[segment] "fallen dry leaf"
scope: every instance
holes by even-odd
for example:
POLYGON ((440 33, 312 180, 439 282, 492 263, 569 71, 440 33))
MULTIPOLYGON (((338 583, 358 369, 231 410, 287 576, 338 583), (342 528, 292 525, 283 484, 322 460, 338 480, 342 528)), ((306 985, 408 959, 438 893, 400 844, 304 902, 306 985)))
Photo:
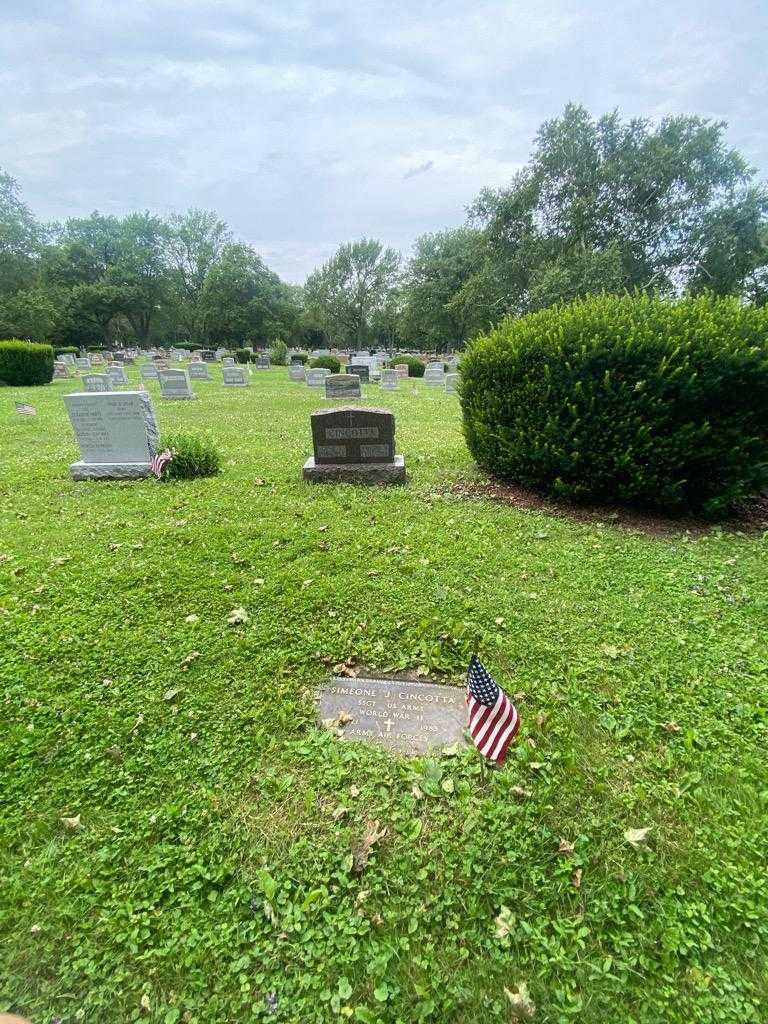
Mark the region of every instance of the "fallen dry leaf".
POLYGON ((420 800, 424 798, 424 794, 418 785, 414 783, 411 788, 411 794, 416 800, 420 800))
POLYGON ((677 733, 681 732, 681 728, 676 722, 672 721, 664 722, 662 727, 669 733, 677 733))
POLYGON ((182 671, 187 671, 190 665, 201 656, 199 651, 193 651, 184 657, 185 658, 181 661, 180 666, 182 671))
POLYGON ((645 844, 650 827, 644 827, 646 828, 630 829, 624 832, 624 838, 633 848, 638 849, 642 848, 645 844))
POLYGON ((241 606, 232 610, 227 617, 227 622, 231 625, 244 624, 250 622, 250 617, 244 608, 241 606))
POLYGON ((118 745, 114 745, 107 749, 106 753, 109 758, 117 763, 121 762, 123 759, 123 754, 121 749, 118 745))
POLYGON ((348 814, 349 814, 350 809, 346 807, 341 806, 336 808, 333 812, 332 816, 334 821, 337 821, 348 814))
POLYGON ((562 855, 569 855, 573 853, 575 849, 575 845, 566 839, 564 838, 560 838, 558 849, 558 853, 562 855))
POLYGON ((79 829, 81 822, 81 817, 79 814, 73 817, 62 817, 60 820, 66 830, 75 831, 79 829))
POLYGON ((199 615, 192 613, 185 618, 185 622, 191 624, 196 623, 199 619, 199 615))
POLYGON ((364 870, 368 862, 370 852, 374 844, 378 842, 387 835, 387 828, 379 829, 379 824, 378 820, 374 821, 369 820, 366 824, 366 831, 362 839, 353 844, 352 852, 353 860, 353 871, 359 873, 364 870))
POLYGON ((525 1021, 530 1020, 535 1016, 536 1008, 530 997, 526 983, 520 983, 511 990, 504 987, 505 994, 510 1003, 514 1019, 517 1021, 525 1021))
POLYGON ((349 791, 352 798, 358 797, 360 793, 360 789, 356 785, 352 785, 349 791))
POLYGON ((499 914, 495 920, 496 929, 495 934, 496 938, 500 940, 506 939, 512 930, 514 923, 514 916, 508 907, 502 905, 499 914))
POLYGON ((583 874, 583 868, 577 868, 571 877, 571 883, 574 888, 580 888, 583 874))
POLYGON ((526 799, 531 796, 531 791, 517 785, 511 787, 510 793, 516 798, 520 800, 526 799))

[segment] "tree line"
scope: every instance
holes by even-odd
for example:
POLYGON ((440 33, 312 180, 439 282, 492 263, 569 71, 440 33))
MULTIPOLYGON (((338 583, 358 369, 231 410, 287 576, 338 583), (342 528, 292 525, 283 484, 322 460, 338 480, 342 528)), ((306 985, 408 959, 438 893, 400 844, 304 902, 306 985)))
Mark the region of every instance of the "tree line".
POLYGON ((544 122, 536 136, 531 157, 506 188, 483 190, 469 209, 464 226, 418 237, 409 260, 372 238, 345 244, 300 287, 282 282, 249 246, 233 241, 229 228, 213 213, 197 210, 165 219, 143 212, 120 218, 97 214, 60 225, 40 225, 23 202, 13 178, 0 174, 0 335, 85 345, 129 340, 142 346, 157 340, 223 344, 268 344, 279 338, 295 345, 396 346, 442 351, 458 348, 508 315, 519 315, 593 293, 640 291, 666 296, 709 292, 739 296, 745 303, 764 305, 768 300, 768 192, 740 153, 725 144, 725 124, 692 116, 667 117, 657 124, 638 118, 623 122, 617 110, 596 120, 581 106, 569 104, 560 117, 544 122))

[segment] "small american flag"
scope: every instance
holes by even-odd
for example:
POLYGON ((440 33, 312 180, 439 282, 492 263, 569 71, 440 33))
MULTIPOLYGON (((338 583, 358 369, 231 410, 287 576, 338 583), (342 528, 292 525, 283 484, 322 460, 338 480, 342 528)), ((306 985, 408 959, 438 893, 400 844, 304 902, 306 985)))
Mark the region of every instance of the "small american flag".
POLYGON ((474 743, 482 755, 496 763, 503 763, 507 750, 519 727, 520 719, 517 709, 477 657, 473 654, 468 668, 466 701, 468 706, 469 730, 474 743))
POLYGON ((165 465, 171 461, 173 457, 170 450, 166 449, 165 451, 155 454, 150 461, 150 469, 158 479, 160 479, 165 465))
POLYGON ((15 405, 16 412, 22 415, 36 416, 36 411, 35 407, 29 404, 25 403, 20 403, 16 402, 15 405))

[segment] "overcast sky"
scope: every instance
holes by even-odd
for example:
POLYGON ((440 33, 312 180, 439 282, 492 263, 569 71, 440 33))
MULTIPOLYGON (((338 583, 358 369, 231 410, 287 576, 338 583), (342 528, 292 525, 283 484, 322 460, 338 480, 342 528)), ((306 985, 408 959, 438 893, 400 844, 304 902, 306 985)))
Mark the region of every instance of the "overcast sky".
POLYGON ((18 179, 25 199, 42 220, 144 209, 164 214, 194 206, 214 209, 284 277, 298 282, 342 242, 371 235, 407 253, 416 235, 463 222, 465 209, 484 185, 503 185, 527 158, 537 126, 573 99, 598 114, 618 106, 625 116, 694 113, 729 121, 729 140, 768 178, 768 0, 483 0, 319 2, 226 0, 0 0, 0 166, 18 179))

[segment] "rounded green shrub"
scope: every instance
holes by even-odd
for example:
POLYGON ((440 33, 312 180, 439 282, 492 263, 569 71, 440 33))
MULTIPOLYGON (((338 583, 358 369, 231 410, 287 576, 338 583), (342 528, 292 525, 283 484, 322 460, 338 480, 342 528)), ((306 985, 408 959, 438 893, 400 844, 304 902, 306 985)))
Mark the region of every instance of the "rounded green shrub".
POLYGON ((405 356, 396 356, 393 361, 393 366, 403 364, 408 366, 408 377, 424 377, 426 365, 423 361, 415 357, 405 356))
POLYGON ((56 358, 62 355, 67 354, 77 355, 79 353, 79 349, 75 346, 54 346, 54 355, 56 358))
POLYGON ((335 356, 329 355, 322 355, 310 361, 310 367, 315 368, 324 368, 329 369, 331 373, 338 374, 341 370, 341 363, 335 356))
POLYGON ((309 357, 307 352, 295 352, 290 354, 290 360, 292 363, 299 362, 303 365, 307 363, 309 357))
POLYGON ((705 295, 676 302, 640 295, 593 297, 505 321, 485 337, 477 338, 463 358, 461 400, 466 440, 477 464, 494 475, 571 499, 627 502, 674 514, 700 512, 713 518, 725 515, 734 504, 768 484, 768 308, 745 307, 736 299, 705 295))
POLYGON ((13 386, 21 386, 40 385, 48 383, 53 379, 54 352, 52 346, 12 339, 0 342, 0 383, 13 386))
POLYGON ((246 364, 250 362, 254 359, 254 354, 249 349, 241 348, 232 353, 230 351, 227 356, 233 355, 237 363, 242 364, 246 364))
POLYGON ((221 456, 214 442, 208 437, 189 434, 175 434, 162 437, 161 450, 170 450, 173 459, 164 466, 162 479, 191 479, 216 475, 221 471, 221 456))

